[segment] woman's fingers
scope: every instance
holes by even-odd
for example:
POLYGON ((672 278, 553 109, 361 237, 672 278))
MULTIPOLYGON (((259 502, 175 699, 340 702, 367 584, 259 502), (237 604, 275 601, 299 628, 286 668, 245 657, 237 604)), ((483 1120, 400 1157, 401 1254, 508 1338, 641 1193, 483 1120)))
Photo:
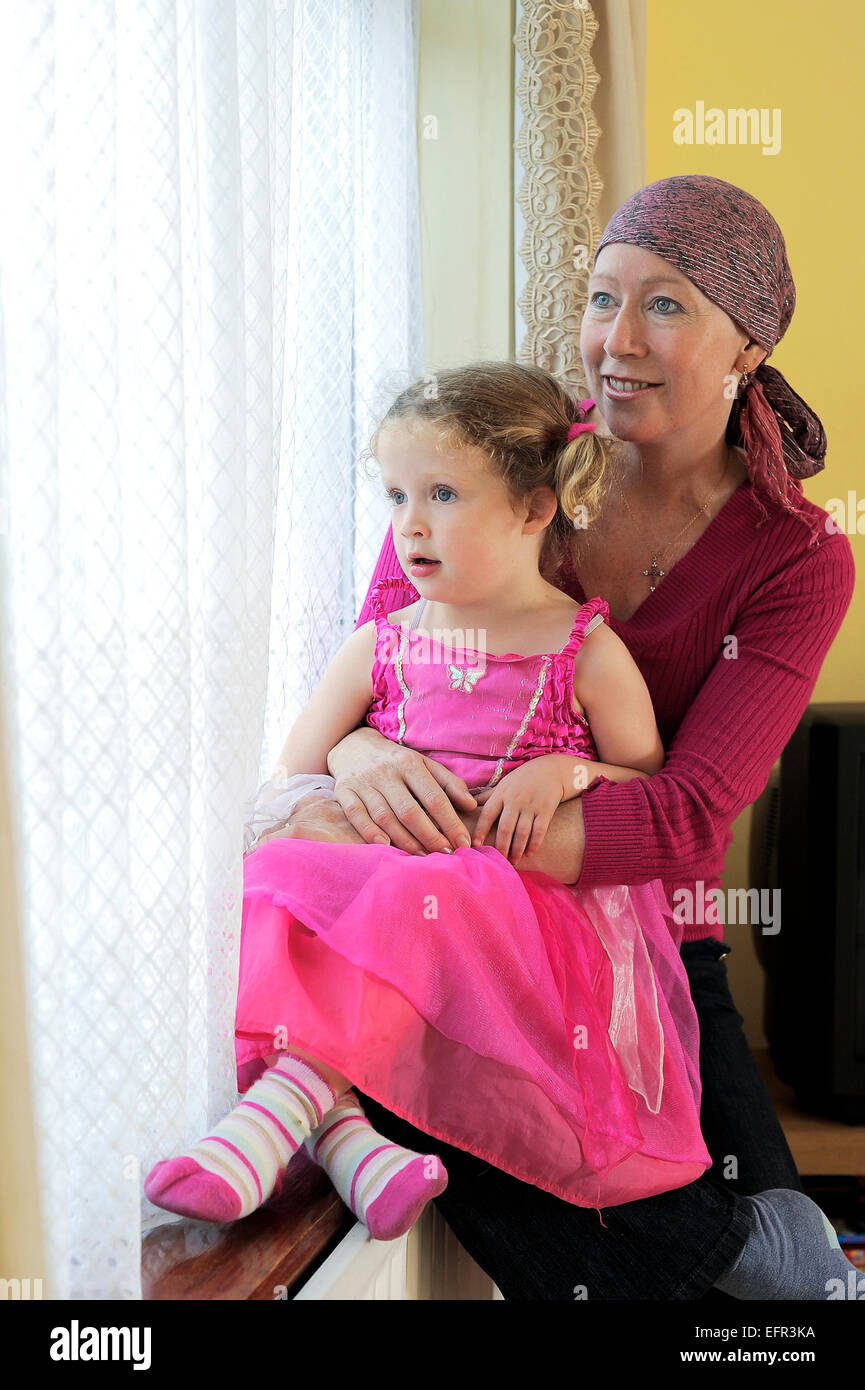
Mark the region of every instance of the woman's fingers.
MULTIPOLYGON (((371 840, 374 835, 370 822, 387 835, 395 846, 414 853, 441 852, 470 845, 470 838, 464 824, 423 755, 406 750, 406 756, 387 763, 382 768, 368 769, 363 780, 359 775, 336 784, 335 791, 348 817, 359 831, 371 840)), ((466 783, 447 775, 457 791, 461 787, 467 795, 466 783)), ((435 769, 445 772, 441 764, 435 764, 435 769)))
POLYGON ((401 748, 381 761, 369 762, 361 772, 336 778, 334 793, 350 823, 368 843, 383 834, 395 846, 411 853, 439 852, 469 846, 471 842, 466 828, 450 798, 455 795, 464 806, 464 811, 475 810, 475 801, 464 781, 437 762, 413 751, 401 748))
POLYGON ((395 846, 410 853, 424 853, 424 847, 401 823, 385 796, 367 784, 336 783, 335 792, 349 822, 368 844, 383 838, 395 846))
POLYGON ((387 790, 386 795, 392 809, 394 818, 394 829, 388 831, 397 844, 396 833, 408 834, 427 852, 441 852, 471 845, 467 830, 442 791, 434 781, 435 791, 430 791, 428 784, 419 776, 408 775, 407 782, 387 790), (448 827, 448 834, 435 823, 439 819, 448 827))
POLYGON ((442 788, 451 804, 466 810, 474 810, 477 803, 475 795, 470 792, 465 781, 442 764, 423 754, 423 760, 435 779, 442 788))
MULTIPOLYGON (((396 847, 415 854, 442 852, 460 845, 468 847, 470 840, 464 825, 450 808, 458 827, 459 837, 456 845, 451 845, 448 839, 429 818, 410 792, 405 782, 393 777, 382 779, 381 792, 365 782, 339 784, 335 791, 348 819, 368 843, 383 835, 396 847)), ((443 807, 446 799, 434 780, 429 779, 436 792, 428 793, 435 805, 443 807)))
MULTIPOLYGON (((404 804, 405 815, 399 816, 430 851, 470 846, 470 837, 452 801, 452 795, 466 803, 464 809, 475 809, 475 799, 464 782, 435 760, 421 756, 418 762, 410 765, 405 774, 405 785, 415 798, 414 806, 410 800, 404 804)), ((399 815, 401 808, 394 804, 394 808, 399 815)))

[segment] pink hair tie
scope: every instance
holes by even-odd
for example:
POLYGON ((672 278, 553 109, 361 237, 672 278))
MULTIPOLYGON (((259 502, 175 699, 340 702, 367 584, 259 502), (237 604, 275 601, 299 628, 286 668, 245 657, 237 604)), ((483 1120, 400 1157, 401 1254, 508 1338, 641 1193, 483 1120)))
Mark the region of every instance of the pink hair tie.
POLYGON ((587 431, 594 431, 595 427, 594 423, 588 423, 574 422, 570 427, 568 431, 567 438, 568 442, 570 442, 581 433, 587 431))

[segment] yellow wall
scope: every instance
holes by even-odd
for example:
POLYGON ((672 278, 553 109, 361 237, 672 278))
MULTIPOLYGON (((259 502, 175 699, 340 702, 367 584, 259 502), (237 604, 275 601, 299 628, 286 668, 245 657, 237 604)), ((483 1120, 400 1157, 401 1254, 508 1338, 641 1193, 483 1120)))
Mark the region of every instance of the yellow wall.
MULTIPOLYGON (((848 488, 865 500, 861 465, 862 325, 865 320, 865 274, 862 267, 862 229, 865 201, 859 136, 864 122, 863 61, 865 57, 865 7, 843 3, 816 9, 804 0, 762 0, 743 9, 696 4, 691 0, 648 0, 646 120, 648 181, 688 172, 709 173, 743 187, 763 201, 783 230, 798 301, 788 333, 769 359, 822 419, 828 442, 825 470, 805 485, 806 496, 825 508, 831 498, 847 499, 848 488), (708 108, 780 109, 780 151, 766 156, 758 144, 674 144, 674 111, 684 107, 695 113, 698 100, 708 108)), ((865 536, 850 535, 860 580, 848 616, 824 665, 812 698, 816 701, 865 701, 865 536)), ((733 948, 728 965, 731 987, 752 1045, 762 1045, 762 976, 749 927, 735 924, 724 933, 733 948)), ((747 856, 750 808, 736 822, 726 864, 724 887, 748 886, 747 856)))
MULTIPOLYGON (((690 172, 711 174, 741 186, 763 201, 783 230, 797 292, 797 306, 787 334, 770 359, 823 421, 829 444, 824 472, 805 484, 806 494, 820 506, 852 489, 864 500, 861 421, 865 287, 862 240, 865 200, 860 135, 865 119, 865 7, 851 4, 829 5, 817 12, 808 0, 759 0, 744 10, 695 4, 691 0, 648 0, 646 137, 649 180, 690 172), (678 107, 694 110, 698 101, 709 107, 780 108, 782 143, 778 155, 766 155, 755 145, 675 145, 673 113, 678 107)), ((815 700, 865 700, 865 586, 863 582, 821 674, 815 700)), ((850 536, 857 564, 865 573, 865 535, 850 536)))

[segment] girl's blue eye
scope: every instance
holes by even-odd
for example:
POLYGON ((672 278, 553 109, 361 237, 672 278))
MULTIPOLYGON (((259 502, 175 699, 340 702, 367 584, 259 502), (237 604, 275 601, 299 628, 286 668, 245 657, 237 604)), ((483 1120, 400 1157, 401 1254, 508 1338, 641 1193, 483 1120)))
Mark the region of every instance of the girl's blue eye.
MULTIPOLYGON (((396 499, 404 499, 406 495, 397 489, 391 489, 385 492, 385 496, 395 505, 401 505, 401 502, 396 499)), ((438 485, 434 490, 434 496, 441 492, 449 492, 452 496, 456 496, 455 491, 446 485, 438 485)))

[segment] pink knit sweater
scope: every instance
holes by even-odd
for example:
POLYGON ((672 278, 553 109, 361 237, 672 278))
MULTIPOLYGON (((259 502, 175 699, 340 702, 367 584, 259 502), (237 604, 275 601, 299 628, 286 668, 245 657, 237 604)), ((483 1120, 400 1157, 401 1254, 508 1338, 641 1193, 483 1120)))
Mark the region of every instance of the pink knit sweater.
MULTIPOLYGON (((825 531, 823 510, 805 500, 803 512, 822 527, 815 545, 805 519, 773 509, 765 520, 749 482, 740 485, 695 543, 626 622, 611 617, 608 624, 623 639, 647 682, 667 757, 662 770, 650 778, 615 784, 601 777, 582 794, 586 849, 579 885, 640 884, 659 877, 675 905, 694 903, 683 939, 723 938, 724 929, 707 894, 719 887, 733 819, 758 797, 808 703, 821 666, 849 606, 855 581, 852 551, 845 533, 825 531), (682 888, 691 896, 671 897, 682 888)), ((372 579, 402 574, 388 530, 372 579)), ((572 570, 561 586, 575 601, 587 600, 572 570)), ((407 581, 405 594, 394 592, 391 612, 406 605, 415 596, 407 581)), ((356 626, 372 617, 367 594, 356 626)))

